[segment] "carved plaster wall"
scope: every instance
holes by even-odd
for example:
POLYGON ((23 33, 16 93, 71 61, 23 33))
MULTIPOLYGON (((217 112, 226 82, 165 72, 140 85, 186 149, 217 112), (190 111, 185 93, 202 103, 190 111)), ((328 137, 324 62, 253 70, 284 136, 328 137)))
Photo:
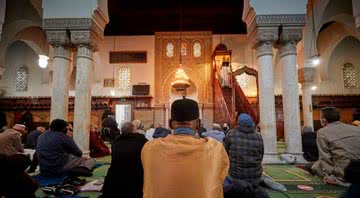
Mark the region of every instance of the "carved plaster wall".
MULTIPOLYGON (((177 32, 160 32, 155 34, 155 104, 157 105, 169 103, 171 96, 171 84, 175 71, 179 68, 180 46, 180 34, 177 32), (166 56, 166 46, 168 42, 174 42, 174 56, 170 58, 166 56)), ((182 58, 182 65, 190 79, 196 87, 197 91, 197 98, 199 103, 206 104, 212 104, 212 88, 210 80, 211 74, 211 65, 212 43, 212 36, 211 32, 183 32, 181 42, 185 42, 189 44, 189 48, 192 49, 192 44, 196 42, 201 42, 201 56, 197 58, 193 56, 191 49, 190 51, 189 56, 182 58)))

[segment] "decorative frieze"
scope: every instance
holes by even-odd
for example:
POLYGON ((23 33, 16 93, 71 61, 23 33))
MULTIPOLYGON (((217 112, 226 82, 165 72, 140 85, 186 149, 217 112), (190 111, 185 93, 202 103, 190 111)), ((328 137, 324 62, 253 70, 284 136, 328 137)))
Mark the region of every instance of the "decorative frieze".
POLYGON ((47 19, 43 19, 43 27, 46 32, 48 39, 50 44, 54 46, 63 45, 71 47, 78 45, 85 45, 89 47, 94 50, 97 50, 97 44, 104 37, 103 33, 104 29, 103 24, 96 23, 94 19, 90 18, 51 18, 47 19))
POLYGON ((306 21, 306 16, 303 14, 299 14, 291 15, 287 14, 281 15, 256 15, 256 14, 253 8, 250 8, 245 18, 244 18, 247 25, 247 29, 248 35, 251 40, 253 47, 256 48, 263 42, 275 42, 280 43, 289 41, 293 41, 297 42, 302 39, 302 28, 306 21))

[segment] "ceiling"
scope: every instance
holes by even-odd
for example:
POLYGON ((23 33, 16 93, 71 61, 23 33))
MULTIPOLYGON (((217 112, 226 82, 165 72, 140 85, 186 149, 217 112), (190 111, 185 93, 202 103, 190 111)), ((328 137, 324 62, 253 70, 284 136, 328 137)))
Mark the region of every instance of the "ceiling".
POLYGON ((105 30, 105 35, 152 35, 156 32, 161 31, 180 31, 180 9, 181 11, 182 31, 211 31, 215 34, 246 34, 246 24, 242 21, 243 1, 239 0, 108 0, 108 5, 110 21, 105 30))

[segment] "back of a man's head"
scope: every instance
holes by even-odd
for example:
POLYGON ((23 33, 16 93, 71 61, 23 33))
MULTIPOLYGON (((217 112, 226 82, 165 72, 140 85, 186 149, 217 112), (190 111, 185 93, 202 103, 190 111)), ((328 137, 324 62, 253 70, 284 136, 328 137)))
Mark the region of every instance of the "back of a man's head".
POLYGON ((190 99, 185 98, 174 101, 171 106, 171 116, 170 127, 174 129, 177 128, 181 127, 185 127, 192 128, 196 130, 200 127, 198 103, 195 101, 190 99))
POLYGON ((66 129, 69 124, 64 120, 60 119, 56 119, 52 121, 50 125, 50 130, 52 131, 56 131, 65 132, 65 134, 67 130, 66 129))
POLYGON ((223 130, 221 126, 219 124, 215 123, 214 122, 212 129, 215 130, 222 131, 223 130))
POLYGON ((323 118, 328 122, 326 123, 330 123, 335 122, 340 120, 340 114, 338 110, 334 107, 326 107, 321 109, 321 114, 322 118, 323 118))
POLYGON ((121 127, 121 134, 127 134, 134 133, 134 124, 130 122, 128 122, 124 123, 121 127))

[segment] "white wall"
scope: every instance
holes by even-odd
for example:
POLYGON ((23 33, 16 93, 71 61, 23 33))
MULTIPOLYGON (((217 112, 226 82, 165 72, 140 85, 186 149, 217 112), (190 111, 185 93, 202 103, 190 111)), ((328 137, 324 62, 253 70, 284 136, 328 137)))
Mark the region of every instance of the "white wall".
POLYGON ((347 37, 340 42, 333 52, 328 62, 328 66, 329 72, 328 70, 329 77, 327 81, 321 81, 318 85, 318 89, 313 94, 327 94, 331 95, 342 94, 360 94, 360 58, 359 54, 360 48, 360 41, 352 37, 347 37), (357 69, 357 79, 358 87, 355 89, 344 89, 342 66, 346 63, 352 63, 357 69))
MULTIPOLYGON (((150 85, 150 95, 153 95, 154 91, 154 75, 155 77, 154 70, 154 59, 155 61, 154 54, 155 36, 106 36, 100 47, 100 49, 98 53, 99 59, 98 58, 99 63, 95 67, 95 78, 98 82, 93 85, 93 90, 92 94, 98 96, 110 95, 111 88, 103 88, 103 78, 112 78, 113 74, 113 66, 116 68, 120 66, 130 66, 131 70, 131 79, 130 81, 131 85, 142 83, 146 83, 150 85), (147 51, 147 63, 139 63, 117 64, 110 64, 109 59, 109 51, 147 51), (114 45, 114 37, 115 39, 115 48, 114 45)), ((117 97, 126 93, 117 92, 117 97)))
POLYGON ((43 71, 38 65, 38 57, 35 53, 29 46, 22 42, 18 41, 13 43, 8 49, 6 56, 6 62, 5 72, 3 77, 0 81, 0 89, 5 89, 5 96, 49 96, 51 92, 49 84, 42 84, 43 71), (16 92, 16 73, 17 67, 22 65, 27 65, 29 73, 28 90, 23 92, 16 92))
MULTIPOLYGON (((132 85, 140 83, 146 83, 150 85, 150 95, 153 95, 154 91, 154 36, 133 36, 127 37, 121 36, 117 36, 115 40, 115 49, 114 46, 114 37, 105 37, 104 41, 100 43, 100 50, 94 53, 94 80, 92 90, 92 96, 111 96, 110 92, 112 88, 103 88, 103 80, 106 78, 112 78, 113 74, 113 65, 115 68, 115 79, 116 77, 116 69, 120 66, 130 66, 131 70, 130 83, 132 85), (147 63, 112 64, 109 63, 109 51, 147 51, 147 63)), ((41 84, 45 82, 43 73, 48 72, 38 68, 38 55, 28 46, 22 42, 16 42, 8 48, 6 58, 6 68, 4 76, 0 81, 0 88, 5 88, 6 92, 6 96, 51 96, 51 87, 50 83, 41 84), (16 92, 15 76, 16 70, 16 65, 25 64, 29 66, 30 71, 29 88, 27 92, 16 92)), ((131 89, 126 93, 117 91, 115 96, 131 95, 131 89)), ((70 95, 75 95, 74 91, 70 91, 70 95)))

